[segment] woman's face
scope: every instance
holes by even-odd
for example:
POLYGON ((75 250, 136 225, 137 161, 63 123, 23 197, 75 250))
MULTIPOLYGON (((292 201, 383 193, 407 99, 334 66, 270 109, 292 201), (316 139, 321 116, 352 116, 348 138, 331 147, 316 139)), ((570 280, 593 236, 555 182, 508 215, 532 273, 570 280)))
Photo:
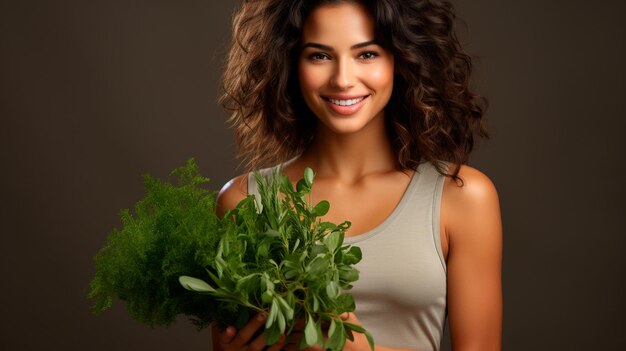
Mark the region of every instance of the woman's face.
POLYGON ((393 84, 394 68, 394 60, 392 54, 385 50, 374 41, 375 33, 373 20, 367 11, 362 6, 355 4, 324 5, 315 9, 307 19, 303 27, 301 52, 299 57, 298 68, 301 91, 308 106, 324 125, 334 132, 343 134, 356 132, 367 126, 372 120, 384 118, 384 109, 391 96, 393 84))

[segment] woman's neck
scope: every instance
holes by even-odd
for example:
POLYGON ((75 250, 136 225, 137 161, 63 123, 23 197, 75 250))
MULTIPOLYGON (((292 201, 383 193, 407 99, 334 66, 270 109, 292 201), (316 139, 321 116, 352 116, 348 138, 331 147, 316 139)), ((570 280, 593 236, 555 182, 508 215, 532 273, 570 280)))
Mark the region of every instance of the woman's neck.
POLYGON ((398 163, 386 130, 383 118, 376 118, 360 131, 348 134, 337 134, 320 123, 317 129, 316 135, 311 145, 300 157, 300 161, 306 165, 312 167, 319 177, 329 177, 338 178, 341 182, 352 183, 358 182, 364 176, 398 170, 398 163))

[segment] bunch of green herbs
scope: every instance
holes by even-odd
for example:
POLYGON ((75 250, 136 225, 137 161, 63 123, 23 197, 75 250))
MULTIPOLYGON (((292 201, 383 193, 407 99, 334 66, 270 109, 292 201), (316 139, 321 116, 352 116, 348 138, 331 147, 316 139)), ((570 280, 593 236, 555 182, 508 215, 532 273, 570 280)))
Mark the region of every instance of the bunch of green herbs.
POLYGON ((294 188, 288 177, 276 171, 265 177, 257 172, 255 176, 260 196, 248 195, 232 210, 219 217, 215 214, 216 194, 202 187, 209 180, 201 176, 193 159, 171 173, 179 178, 176 185, 145 176, 146 197, 136 204, 134 214, 127 210, 121 212, 122 230, 113 230, 106 245, 96 256, 96 277, 92 280, 89 296, 95 300, 94 311, 100 312, 108 308, 115 297, 127 302, 128 312, 136 319, 151 326, 171 324, 179 314, 186 315, 201 328, 215 321, 220 329, 232 324, 241 328, 256 313, 267 313, 264 336, 268 345, 276 342, 281 334, 290 334, 297 325, 304 325, 299 347, 303 348, 317 344, 331 350, 342 350, 347 338, 353 340, 353 331, 365 333, 373 350, 373 340, 370 334, 360 326, 342 321, 341 313, 355 311, 353 297, 347 292, 358 278, 358 271, 353 266, 361 260, 359 247, 343 245, 344 235, 351 223, 335 224, 319 220, 329 211, 329 203, 324 200, 312 206, 310 196, 315 174, 308 167, 294 188))
POLYGON ((184 166, 173 171, 172 175, 177 177, 177 184, 163 182, 149 175, 144 176, 145 197, 135 204, 134 213, 127 209, 121 211, 122 230, 114 229, 108 237, 106 246, 101 249, 95 257, 96 272, 90 286, 89 297, 94 300, 93 310, 98 313, 108 309, 116 297, 126 302, 130 316, 150 326, 170 325, 179 314, 189 315, 201 328, 225 313, 217 304, 187 291, 180 286, 178 279, 183 274, 205 274, 205 268, 213 264, 222 231, 225 227, 215 214, 216 194, 202 186, 209 181, 200 175, 193 158, 184 166))

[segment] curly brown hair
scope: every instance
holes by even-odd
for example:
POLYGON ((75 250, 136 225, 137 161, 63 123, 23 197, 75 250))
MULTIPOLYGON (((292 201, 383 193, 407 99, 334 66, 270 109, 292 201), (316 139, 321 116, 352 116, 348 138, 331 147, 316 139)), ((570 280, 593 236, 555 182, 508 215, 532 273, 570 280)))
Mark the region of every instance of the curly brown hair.
POLYGON ((299 87, 297 66, 302 28, 309 14, 318 6, 340 3, 357 3, 363 5, 374 19, 376 42, 394 55, 395 66, 394 88, 391 98, 385 109, 387 129, 400 166, 404 169, 415 168, 424 160, 432 162, 440 173, 458 180, 460 165, 466 163, 474 145, 474 135, 489 138, 483 118, 487 100, 470 90, 471 57, 463 51, 455 32, 455 15, 452 5, 448 1, 425 0, 244 0, 233 18, 232 43, 227 60, 220 103, 232 114, 228 121, 234 126, 239 156, 249 169, 280 163, 300 154, 309 146, 314 136, 317 119, 304 101, 299 87), (455 165, 449 175, 442 160, 455 165))

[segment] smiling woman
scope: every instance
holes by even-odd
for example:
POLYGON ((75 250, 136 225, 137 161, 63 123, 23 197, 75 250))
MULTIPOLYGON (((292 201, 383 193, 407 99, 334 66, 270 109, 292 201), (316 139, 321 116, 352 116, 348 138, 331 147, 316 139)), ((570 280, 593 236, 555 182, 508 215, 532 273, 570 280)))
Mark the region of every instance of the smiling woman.
POLYGON ((350 133, 366 127, 371 123, 384 123, 384 109, 390 99, 393 88, 394 62, 392 54, 376 43, 373 20, 367 10, 361 6, 327 6, 318 8, 310 14, 305 23, 302 34, 302 48, 298 66, 300 86, 304 101, 323 124, 318 127, 327 128, 336 133, 350 133), (346 33, 339 36, 335 33, 346 33))
MULTIPOLYGON (((332 222, 352 221, 345 240, 362 248, 364 258, 357 266, 361 273, 352 290, 357 309, 345 317, 350 323, 361 324, 373 334, 377 350, 439 350, 446 316, 449 320, 453 350, 499 350, 501 341, 502 300, 501 291, 501 227, 498 195, 492 182, 481 172, 465 164, 474 145, 474 135, 487 137, 482 118, 485 101, 469 88, 471 61, 462 49, 454 33, 455 15, 449 2, 434 0, 377 0, 363 1, 329 0, 245 0, 233 20, 233 40, 224 77, 224 94, 220 102, 232 113, 230 120, 235 128, 239 154, 251 170, 266 167, 262 173, 278 168, 294 183, 308 166, 317 173, 311 201, 327 200, 333 205, 322 220, 332 222)), ((212 329, 215 350, 296 350, 301 332, 297 331, 268 346, 262 336, 256 336, 266 317, 259 314, 240 330, 230 327, 225 330, 212 329)), ((227 183, 218 196, 218 213, 231 209, 248 194, 259 195, 253 179, 248 172, 227 183)), ((344 350, 369 350, 365 336, 356 333, 353 341, 346 343, 344 350)))

